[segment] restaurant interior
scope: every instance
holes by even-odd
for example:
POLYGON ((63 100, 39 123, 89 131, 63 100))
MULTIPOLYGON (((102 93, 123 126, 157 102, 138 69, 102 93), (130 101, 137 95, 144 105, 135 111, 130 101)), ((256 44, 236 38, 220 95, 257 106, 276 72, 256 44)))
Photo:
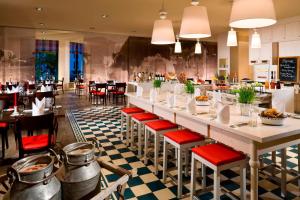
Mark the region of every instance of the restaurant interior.
POLYGON ((177 199, 208 200, 246 199, 257 200, 300 200, 300 0, 92 0, 88 1, 68 0, 0 0, 0 194, 0 200, 84 200, 88 199, 157 200, 177 199))

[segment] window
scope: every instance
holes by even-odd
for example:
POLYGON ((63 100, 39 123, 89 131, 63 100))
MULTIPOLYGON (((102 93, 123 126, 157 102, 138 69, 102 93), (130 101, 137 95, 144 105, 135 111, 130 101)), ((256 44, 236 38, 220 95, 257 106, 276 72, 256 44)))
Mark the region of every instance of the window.
POLYGON ((36 40, 35 64, 35 79, 38 80, 42 80, 53 79, 58 80, 58 41, 54 40, 36 40))
POLYGON ((70 44, 70 82, 74 81, 77 78, 83 78, 84 72, 84 45, 80 43, 76 43, 72 42, 70 44))

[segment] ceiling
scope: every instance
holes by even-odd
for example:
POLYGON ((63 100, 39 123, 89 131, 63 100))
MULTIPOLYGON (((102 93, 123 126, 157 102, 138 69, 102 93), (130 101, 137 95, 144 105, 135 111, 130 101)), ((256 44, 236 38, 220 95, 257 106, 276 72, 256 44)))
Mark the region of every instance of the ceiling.
MULTIPOLYGON (((21 27, 32 28, 46 30, 45 29, 103 33, 112 33, 128 35, 145 36, 151 36, 153 24, 154 20, 159 16, 158 12, 162 4, 162 0, 0 0, 0 26, 21 27), (35 7, 41 7, 44 9, 40 12, 36 11, 35 7), (108 18, 103 18, 102 15, 108 15, 108 18)), ((213 36, 228 30, 228 25, 232 0, 200 0, 200 4, 207 6, 210 23, 213 36)), ((168 18, 172 20, 174 25, 175 33, 178 33, 180 25, 183 9, 190 4, 190 0, 165 0, 165 7, 168 12, 168 18)), ((277 18, 281 19, 296 16, 300 16, 299 0, 274 0, 277 18)))

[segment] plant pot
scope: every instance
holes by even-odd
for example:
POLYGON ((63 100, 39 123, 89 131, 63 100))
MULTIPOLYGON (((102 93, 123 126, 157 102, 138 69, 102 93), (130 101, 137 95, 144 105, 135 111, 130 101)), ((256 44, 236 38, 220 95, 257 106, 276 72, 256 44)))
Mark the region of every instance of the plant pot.
POLYGON ((251 106, 251 104, 240 103, 240 106, 241 116, 250 116, 251 106))

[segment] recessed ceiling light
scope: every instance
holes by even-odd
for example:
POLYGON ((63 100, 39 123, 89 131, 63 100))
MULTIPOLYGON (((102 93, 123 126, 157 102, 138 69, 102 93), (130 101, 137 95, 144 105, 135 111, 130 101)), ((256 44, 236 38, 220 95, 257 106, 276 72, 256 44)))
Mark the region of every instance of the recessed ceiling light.
POLYGON ((43 10, 43 8, 41 7, 37 7, 34 9, 38 12, 42 12, 43 10))
POLYGON ((105 19, 109 17, 109 15, 105 14, 104 14, 100 16, 104 19, 105 19))
POLYGON ((42 23, 39 23, 40 26, 44 26, 46 24, 42 23))

